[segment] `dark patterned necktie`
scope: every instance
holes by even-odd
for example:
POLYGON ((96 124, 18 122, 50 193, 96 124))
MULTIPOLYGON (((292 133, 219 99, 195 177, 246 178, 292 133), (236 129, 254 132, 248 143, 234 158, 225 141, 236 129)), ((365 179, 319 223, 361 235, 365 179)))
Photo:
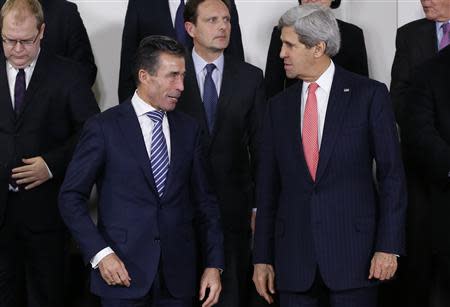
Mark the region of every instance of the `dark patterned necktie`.
POLYGON ((216 68, 215 64, 210 63, 205 66, 207 72, 204 83, 203 101, 208 123, 209 132, 212 132, 214 126, 215 116, 218 100, 218 96, 217 92, 216 87, 212 78, 212 73, 216 68))
POLYGON ((19 115, 23 108, 24 99, 25 95, 26 88, 25 77, 25 73, 24 69, 19 69, 18 74, 17 72, 16 78, 14 92, 14 108, 16 115, 19 115))

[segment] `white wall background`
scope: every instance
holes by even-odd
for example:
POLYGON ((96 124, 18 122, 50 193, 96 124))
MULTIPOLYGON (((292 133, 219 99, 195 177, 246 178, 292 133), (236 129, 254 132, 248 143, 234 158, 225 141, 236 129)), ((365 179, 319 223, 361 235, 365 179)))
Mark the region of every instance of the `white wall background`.
MULTIPOLYGON (((370 77, 390 85, 390 72, 395 50, 395 35, 397 27, 415 19, 423 17, 420 2, 415 0, 342 0, 341 7, 335 11, 336 17, 355 24, 363 29, 365 36, 369 65, 370 77)), ((104 110, 118 103, 117 92, 119 69, 122 29, 127 6, 127 0, 75 0, 90 38, 98 70, 95 92, 101 109, 104 110)), ((298 4, 297 0, 236 0, 239 15, 246 61, 255 65, 264 70, 270 38, 273 26, 277 24, 278 18, 288 9, 298 4)))

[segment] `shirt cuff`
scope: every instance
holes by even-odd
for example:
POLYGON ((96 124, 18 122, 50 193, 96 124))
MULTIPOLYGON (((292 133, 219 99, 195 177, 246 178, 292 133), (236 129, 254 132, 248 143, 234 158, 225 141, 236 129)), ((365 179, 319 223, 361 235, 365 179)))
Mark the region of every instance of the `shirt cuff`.
POLYGON ((44 159, 44 163, 47 169, 49 175, 49 179, 52 179, 53 177, 53 175, 48 166, 46 162, 45 161, 44 159))
POLYGON ((106 247, 100 251, 92 258, 90 262, 93 269, 97 269, 98 267, 99 262, 105 257, 110 254, 114 253, 114 252, 110 247, 106 247))
POLYGON ((256 213, 257 212, 257 208, 252 208, 252 212, 256 213))

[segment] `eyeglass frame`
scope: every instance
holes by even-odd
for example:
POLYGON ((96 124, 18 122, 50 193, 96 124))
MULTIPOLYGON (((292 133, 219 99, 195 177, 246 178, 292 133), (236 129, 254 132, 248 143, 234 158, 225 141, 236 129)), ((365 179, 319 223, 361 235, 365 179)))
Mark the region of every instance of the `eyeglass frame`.
POLYGON ((15 40, 5 37, 3 33, 1 34, 2 40, 3 43, 12 48, 16 47, 18 43, 25 48, 31 46, 35 44, 41 32, 40 29, 33 39, 21 40, 15 40))

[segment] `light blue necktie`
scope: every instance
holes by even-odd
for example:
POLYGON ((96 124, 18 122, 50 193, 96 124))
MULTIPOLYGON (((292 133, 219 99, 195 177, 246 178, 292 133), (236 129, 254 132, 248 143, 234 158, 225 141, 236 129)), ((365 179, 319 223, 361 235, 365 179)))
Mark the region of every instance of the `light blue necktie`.
POLYGON ((163 132, 162 127, 162 123, 165 112, 161 111, 152 111, 147 113, 147 116, 152 120, 154 124, 152 132, 151 149, 150 157, 151 167, 154 179, 159 196, 162 197, 164 193, 165 188, 166 176, 168 171, 169 163, 169 159, 166 141, 163 132))
POLYGON ((218 100, 218 96, 217 92, 216 87, 212 78, 212 73, 216 67, 215 64, 210 63, 205 66, 207 73, 205 77, 204 86, 203 97, 203 101, 208 123, 209 132, 212 132, 214 126, 215 116, 218 100))

